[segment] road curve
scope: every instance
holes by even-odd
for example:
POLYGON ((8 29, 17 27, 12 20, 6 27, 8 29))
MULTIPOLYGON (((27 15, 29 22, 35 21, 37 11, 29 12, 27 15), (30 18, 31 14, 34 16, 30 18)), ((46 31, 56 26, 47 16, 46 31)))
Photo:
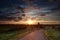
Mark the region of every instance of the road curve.
POLYGON ((41 30, 37 30, 27 35, 21 39, 18 40, 47 40, 44 34, 44 30, 40 29, 41 30))

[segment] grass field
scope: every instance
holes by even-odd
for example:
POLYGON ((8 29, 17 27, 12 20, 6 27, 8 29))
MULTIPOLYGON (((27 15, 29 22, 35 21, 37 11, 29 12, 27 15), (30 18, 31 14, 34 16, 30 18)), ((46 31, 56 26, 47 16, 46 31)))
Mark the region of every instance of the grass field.
POLYGON ((19 36, 19 38, 20 38, 25 35, 27 34, 30 29, 25 30, 27 29, 22 29, 24 30, 12 31, 11 31, 0 33, 0 40, 17 40, 19 36), (27 30, 28 30, 28 31, 27 32, 27 30))
MULTIPOLYGON (((26 34, 27 30, 29 31, 30 30, 32 29, 29 29, 25 30, 27 29, 22 29, 24 30, 14 31, 9 31, 4 33, 0 33, 0 40, 17 40, 17 39, 22 37, 26 35, 27 33, 26 34)), ((49 39, 47 40, 60 40, 60 31, 59 30, 51 29, 47 29, 45 33, 47 38, 49 39)))
POLYGON ((58 30, 53 29, 49 29, 47 30, 46 31, 46 35, 48 39, 49 40, 60 40, 60 31, 58 30))
MULTIPOLYGON (((24 36, 29 33, 36 30, 45 29, 45 34, 48 40, 60 40, 60 31, 56 29, 49 28, 50 27, 50 25, 0 25, 1 27, 0 27, 0 31, 1 33, 0 33, 0 40, 17 40, 23 37, 24 36), (48 29, 47 26, 48 26, 48 29), (46 27, 46 28, 45 28, 46 27), (1 31, 2 31, 2 32, 1 31)), ((51 25, 52 26, 52 25, 51 25)), ((55 26, 55 25, 54 26, 55 26)))

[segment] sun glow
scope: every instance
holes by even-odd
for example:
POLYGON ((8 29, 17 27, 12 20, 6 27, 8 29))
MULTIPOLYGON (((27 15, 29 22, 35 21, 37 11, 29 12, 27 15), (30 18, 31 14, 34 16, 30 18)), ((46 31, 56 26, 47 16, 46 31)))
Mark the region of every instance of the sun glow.
POLYGON ((33 24, 35 24, 35 20, 28 20, 27 19, 26 24, 32 25, 33 24))

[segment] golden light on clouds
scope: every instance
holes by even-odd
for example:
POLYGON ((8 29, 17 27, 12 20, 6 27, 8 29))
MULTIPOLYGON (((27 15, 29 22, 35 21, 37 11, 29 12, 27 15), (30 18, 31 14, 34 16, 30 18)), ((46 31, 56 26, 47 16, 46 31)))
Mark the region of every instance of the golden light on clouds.
POLYGON ((29 19, 25 21, 22 20, 17 22, 13 21, 0 21, 0 24, 21 24, 32 25, 38 24, 38 22, 41 24, 60 24, 60 21, 50 21, 38 20, 33 20, 29 19))

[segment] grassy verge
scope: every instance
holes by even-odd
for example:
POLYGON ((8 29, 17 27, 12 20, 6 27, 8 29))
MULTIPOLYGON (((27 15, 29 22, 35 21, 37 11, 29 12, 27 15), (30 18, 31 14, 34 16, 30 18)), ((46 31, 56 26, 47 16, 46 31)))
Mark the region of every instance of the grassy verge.
POLYGON ((0 33, 0 40, 16 40, 22 37, 32 31, 31 29, 22 29, 24 30, 15 31, 3 33, 0 33))
POLYGON ((45 33, 48 39, 49 40, 60 40, 60 31, 58 30, 52 29, 48 29, 48 31, 47 29, 45 33))

